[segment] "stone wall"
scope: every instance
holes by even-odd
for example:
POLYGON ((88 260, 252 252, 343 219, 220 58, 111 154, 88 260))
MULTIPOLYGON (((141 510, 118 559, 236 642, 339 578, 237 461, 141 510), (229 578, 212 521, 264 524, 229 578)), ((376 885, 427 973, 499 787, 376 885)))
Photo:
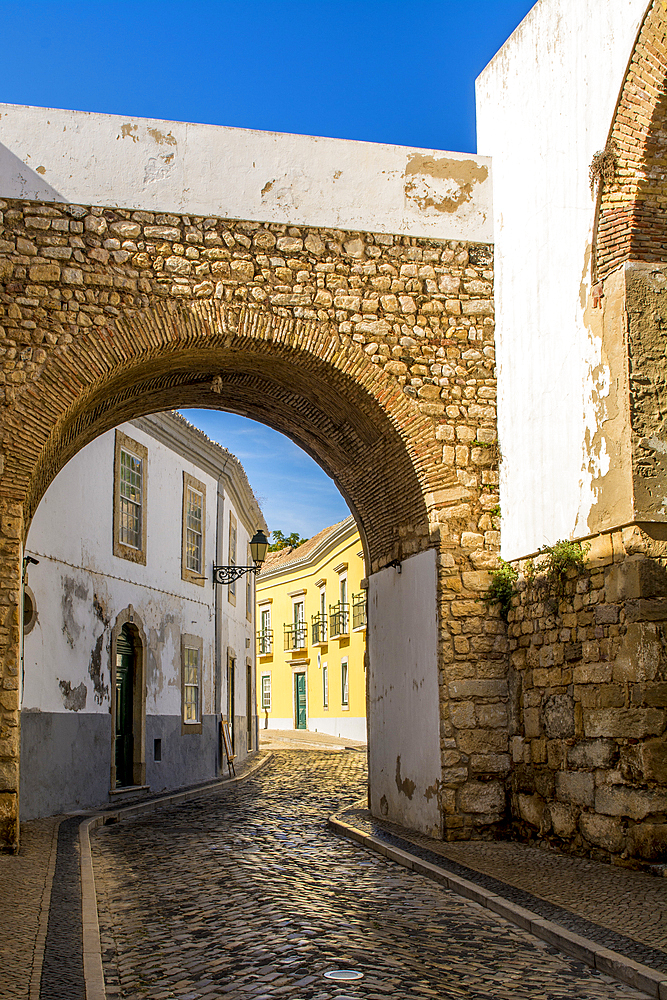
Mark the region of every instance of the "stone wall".
POLYGON ((62 465, 86 443, 109 427, 147 412, 192 405, 235 410, 274 426, 300 443, 334 479, 356 515, 372 572, 428 548, 437 550, 441 729, 444 782, 427 793, 437 795, 444 828, 457 836, 498 821, 503 815, 499 783, 508 748, 489 725, 491 747, 471 751, 472 723, 448 713, 449 697, 487 705, 489 676, 500 689, 500 641, 479 600, 499 548, 498 520, 492 246, 481 244, 94 207, 4 200, 0 202, 0 496, 9 514, 0 523, 0 542, 12 549, 0 602, 7 628, 0 635, 4 690, 0 723, 1 788, 13 803, 18 782, 18 695, 16 609, 18 600, 19 544, 41 495, 62 465), (466 690, 450 686, 465 679, 466 690))
MULTIPOLYGON (((515 829, 524 837, 543 841, 562 849, 605 859, 609 857, 655 859, 667 852, 667 544, 634 526, 592 538, 584 571, 569 570, 561 597, 537 567, 534 579, 526 578, 526 562, 509 615, 510 670, 511 810, 515 829)), ((652 525, 652 534, 667 537, 662 526, 652 525)))

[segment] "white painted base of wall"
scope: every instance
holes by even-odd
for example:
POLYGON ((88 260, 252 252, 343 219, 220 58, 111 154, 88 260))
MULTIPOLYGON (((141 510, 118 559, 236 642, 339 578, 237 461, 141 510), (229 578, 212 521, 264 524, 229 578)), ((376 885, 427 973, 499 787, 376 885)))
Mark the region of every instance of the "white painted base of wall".
POLYGON ((308 723, 309 731, 366 742, 367 734, 366 719, 362 717, 353 717, 342 716, 336 717, 309 718, 308 723))
POLYGON ((437 652, 437 588, 436 551, 428 550, 402 561, 400 574, 395 568, 388 568, 370 576, 368 596, 369 706, 369 775, 372 814, 437 837, 442 835, 437 791, 441 777, 439 699, 437 652))
POLYGON ((267 726, 266 718, 260 714, 260 734, 262 729, 277 730, 289 730, 294 729, 294 720, 291 718, 287 718, 269 717, 267 726))

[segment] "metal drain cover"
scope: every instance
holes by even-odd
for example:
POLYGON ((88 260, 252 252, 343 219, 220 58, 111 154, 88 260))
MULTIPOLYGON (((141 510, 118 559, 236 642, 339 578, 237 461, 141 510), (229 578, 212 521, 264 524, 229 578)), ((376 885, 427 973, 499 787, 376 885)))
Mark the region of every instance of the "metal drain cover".
POLYGON ((324 973, 324 978, 339 981, 348 981, 363 979, 363 973, 353 970, 333 970, 328 972, 324 973))

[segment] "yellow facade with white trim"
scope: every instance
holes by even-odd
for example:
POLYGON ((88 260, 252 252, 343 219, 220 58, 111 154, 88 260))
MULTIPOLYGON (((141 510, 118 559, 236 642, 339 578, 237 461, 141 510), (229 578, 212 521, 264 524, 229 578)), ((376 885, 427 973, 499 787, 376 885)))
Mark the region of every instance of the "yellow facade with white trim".
POLYGON ((256 583, 257 659, 257 681, 259 726, 269 729, 301 729, 359 740, 366 740, 366 598, 364 561, 360 537, 352 516, 326 529, 296 549, 270 554, 256 583))

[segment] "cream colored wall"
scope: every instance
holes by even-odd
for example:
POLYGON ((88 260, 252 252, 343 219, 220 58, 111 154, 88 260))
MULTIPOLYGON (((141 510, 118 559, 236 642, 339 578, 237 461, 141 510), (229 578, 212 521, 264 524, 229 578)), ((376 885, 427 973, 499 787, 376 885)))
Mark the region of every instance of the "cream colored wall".
POLYGON ((360 537, 356 530, 329 547, 318 559, 265 580, 260 576, 257 582, 257 629, 261 629, 261 610, 270 601, 273 642, 271 656, 257 656, 257 682, 260 728, 295 729, 294 674, 305 671, 307 683, 307 730, 362 740, 366 738, 366 677, 364 668, 366 629, 352 629, 352 594, 361 593, 361 582, 365 574, 360 537), (334 569, 347 563, 347 583, 350 617, 348 637, 333 638, 322 644, 312 644, 311 616, 320 610, 320 581, 325 580, 327 616, 329 620, 329 606, 338 602, 341 574, 334 569), (283 624, 293 622, 293 603, 295 599, 304 599, 307 631, 305 650, 284 651, 283 624), (271 710, 261 709, 262 675, 271 675, 271 710), (341 663, 345 658, 348 663, 349 696, 347 708, 342 705, 341 663), (328 669, 328 708, 324 706, 323 670, 328 669), (293 597, 298 591, 304 591, 303 596, 293 597))

